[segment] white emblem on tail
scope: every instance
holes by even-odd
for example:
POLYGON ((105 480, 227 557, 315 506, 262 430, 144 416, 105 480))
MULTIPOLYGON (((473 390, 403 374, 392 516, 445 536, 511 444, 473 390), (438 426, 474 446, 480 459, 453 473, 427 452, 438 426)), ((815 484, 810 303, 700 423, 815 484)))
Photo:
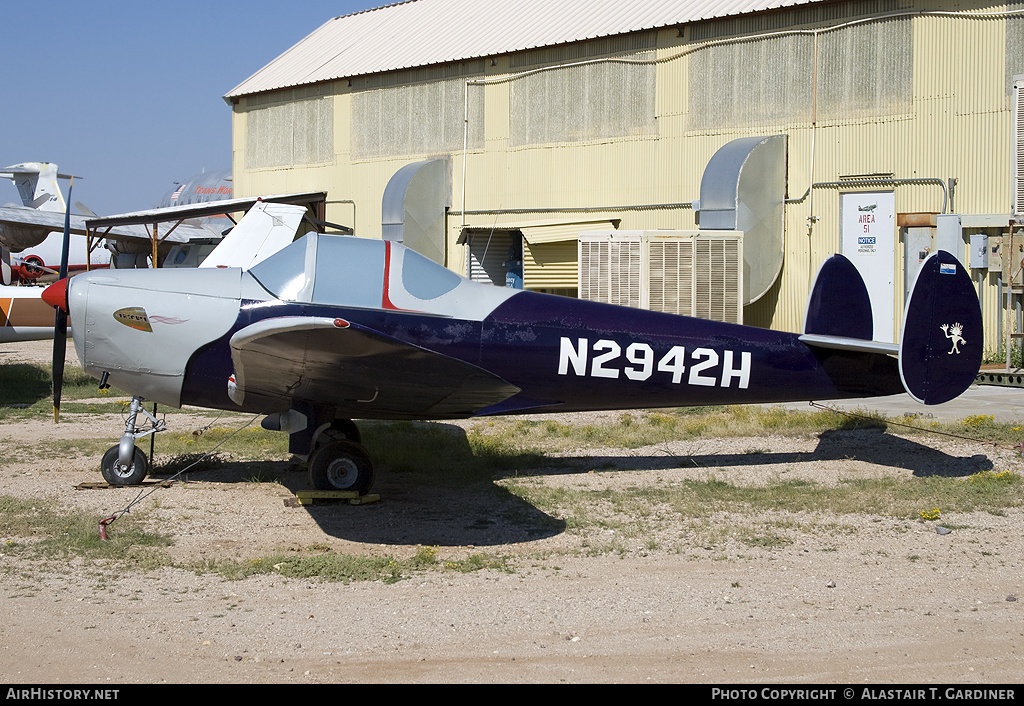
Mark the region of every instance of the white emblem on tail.
POLYGON ((966 340, 962 337, 963 329, 963 325, 959 323, 950 325, 944 324, 939 327, 944 331, 946 338, 952 340, 952 348, 947 354, 960 354, 959 344, 966 344, 966 340))

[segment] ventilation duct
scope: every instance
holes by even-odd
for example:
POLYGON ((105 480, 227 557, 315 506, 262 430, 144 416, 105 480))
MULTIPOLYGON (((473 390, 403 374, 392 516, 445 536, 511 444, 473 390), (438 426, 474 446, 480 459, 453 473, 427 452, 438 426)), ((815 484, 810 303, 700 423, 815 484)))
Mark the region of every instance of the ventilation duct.
POLYGON ((743 232, 744 278, 743 285, 745 305, 755 302, 770 289, 780 274, 783 262, 784 247, 787 143, 785 134, 776 136, 743 138, 731 141, 719 149, 709 161, 702 176, 699 204, 695 204, 701 230, 727 230, 743 232))
POLYGON ((392 177, 385 188, 382 201, 382 239, 398 242, 441 265, 445 265, 445 213, 451 202, 450 158, 437 158, 407 165, 398 170, 392 177))

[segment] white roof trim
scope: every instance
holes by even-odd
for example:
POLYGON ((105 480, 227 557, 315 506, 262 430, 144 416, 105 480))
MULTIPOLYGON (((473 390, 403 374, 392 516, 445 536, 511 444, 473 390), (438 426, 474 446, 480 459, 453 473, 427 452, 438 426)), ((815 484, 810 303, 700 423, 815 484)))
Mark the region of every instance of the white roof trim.
POLYGON ((703 20, 808 4, 821 0, 620 0, 512 0, 499 3, 483 3, 478 0, 413 0, 331 19, 226 94, 225 100, 267 91, 377 73, 475 59, 688 23, 703 20))

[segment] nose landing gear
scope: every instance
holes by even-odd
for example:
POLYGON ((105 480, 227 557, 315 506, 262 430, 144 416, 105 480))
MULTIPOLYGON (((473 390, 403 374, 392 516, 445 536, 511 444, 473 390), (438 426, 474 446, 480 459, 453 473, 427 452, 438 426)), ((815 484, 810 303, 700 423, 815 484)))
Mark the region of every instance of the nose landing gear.
POLYGON ((166 429, 165 423, 146 411, 142 405, 143 398, 137 396, 132 398, 124 432, 119 443, 106 451, 101 462, 101 472, 105 480, 112 485, 136 485, 142 482, 148 472, 148 461, 145 453, 136 447, 136 440, 166 429), (140 412, 149 420, 149 426, 140 427, 135 424, 140 412))
POLYGON ((135 447, 129 464, 122 464, 119 459, 120 445, 115 445, 108 449, 103 456, 101 462, 101 472, 105 481, 111 485, 138 485, 143 481, 148 472, 148 461, 145 453, 135 447))

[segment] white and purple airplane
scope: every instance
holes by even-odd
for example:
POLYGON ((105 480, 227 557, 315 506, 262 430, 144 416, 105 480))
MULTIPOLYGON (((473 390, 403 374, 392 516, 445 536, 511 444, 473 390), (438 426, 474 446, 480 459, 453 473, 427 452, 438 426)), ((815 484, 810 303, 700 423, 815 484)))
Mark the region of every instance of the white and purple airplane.
MULTIPOLYGON (((803 333, 782 332, 505 288, 472 282, 395 242, 309 233, 253 265, 185 270, 134 270, 85 273, 49 286, 43 298, 68 314, 79 360, 88 373, 135 396, 124 437, 103 456, 103 476, 113 484, 139 484, 147 473, 147 460, 134 441, 148 432, 135 425, 144 398, 176 408, 183 405, 266 414, 263 426, 290 433, 290 452, 307 459, 314 488, 367 492, 373 480, 373 465, 352 419, 447 419, 506 414, 778 402, 880 396, 906 391, 923 404, 941 404, 961 394, 975 379, 982 357, 982 321, 978 300, 964 267, 944 250, 933 254, 921 267, 907 305, 899 344, 872 341, 871 305, 862 279, 850 261, 837 254, 822 264, 811 292, 803 333)), ((59 380, 55 380, 55 407, 59 405, 59 380)))

